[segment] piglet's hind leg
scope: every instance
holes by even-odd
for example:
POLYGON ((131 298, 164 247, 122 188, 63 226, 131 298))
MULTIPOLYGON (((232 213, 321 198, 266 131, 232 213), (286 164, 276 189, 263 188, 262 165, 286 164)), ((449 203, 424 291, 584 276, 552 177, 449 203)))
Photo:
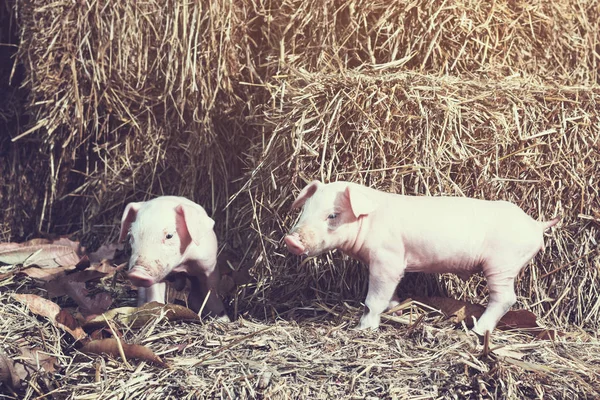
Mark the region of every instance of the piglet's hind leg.
POLYGON ((489 298, 489 302, 484 312, 477 322, 473 331, 479 335, 483 336, 486 331, 492 332, 500 320, 509 310, 515 303, 517 299, 514 289, 514 278, 504 278, 488 277, 489 298))

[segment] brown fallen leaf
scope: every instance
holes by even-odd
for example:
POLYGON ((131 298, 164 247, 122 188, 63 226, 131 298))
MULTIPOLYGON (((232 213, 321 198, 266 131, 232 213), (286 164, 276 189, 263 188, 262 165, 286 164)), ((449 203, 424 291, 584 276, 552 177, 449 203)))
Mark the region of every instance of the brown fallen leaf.
POLYGON ((88 259, 82 258, 77 265, 41 268, 36 266, 33 266, 22 269, 18 272, 18 275, 25 275, 31 278, 46 282, 45 290, 50 290, 57 289, 55 293, 49 297, 58 297, 66 294, 63 290, 58 290, 67 275, 72 280, 83 282, 87 282, 94 279, 110 277, 119 269, 106 261, 99 264, 81 263, 88 259))
POLYGON ((116 251, 120 249, 121 246, 117 244, 108 244, 100 247, 94 252, 88 254, 89 259, 91 263, 99 263, 105 260, 111 260, 114 258, 116 251))
POLYGON ((19 389, 21 379, 20 379, 15 370, 13 360, 6 355, 2 352, 0 352, 0 384, 4 384, 13 389, 19 389))
MULTIPOLYGON (((121 343, 125 356, 129 359, 136 359, 153 363, 161 367, 168 368, 168 365, 150 349, 142 345, 129 344, 122 342, 121 343)), ((106 354, 113 357, 121 356, 120 355, 117 339, 111 338, 92 341, 83 346, 80 351, 86 354, 95 354, 99 355, 106 354)))
POLYGON ((67 271, 73 270, 73 266, 65 266, 49 268, 41 268, 34 266, 22 269, 18 272, 18 275, 24 275, 44 282, 48 282, 54 280, 60 280, 65 276, 67 271))
POLYGON ((112 333, 109 328, 101 328, 96 330, 95 330, 89 334, 90 339, 94 341, 112 337, 112 333))
POLYGON ((31 312, 47 318, 56 326, 64 330, 77 340, 81 340, 86 339, 87 335, 68 311, 62 310, 56 303, 33 294, 12 294, 11 296, 22 303, 27 305, 31 312))
POLYGON ((55 278, 45 283, 44 287, 47 291, 50 298, 61 297, 59 296, 68 295, 79 305, 81 313, 85 315, 95 315, 106 311, 111 305, 113 300, 111 294, 107 292, 101 292, 91 296, 86 284, 87 282, 101 278, 106 278, 112 276, 118 269, 107 263, 102 263, 93 265, 84 270, 76 271, 67 271, 62 274, 58 274, 55 278))
POLYGON ((38 349, 26 347, 22 347, 18 349, 22 355, 15 359, 15 370, 22 381, 23 380, 27 380, 30 375, 38 371, 42 370, 47 373, 53 374, 52 373, 56 372, 57 359, 53 356, 45 353, 38 349))
POLYGON ((87 321, 83 326, 87 330, 95 330, 107 326, 106 320, 119 322, 126 325, 136 328, 143 326, 150 320, 160 316, 162 312, 165 312, 165 316, 169 321, 188 320, 199 320, 198 314, 188 308, 175 304, 163 304, 156 302, 152 302, 139 307, 123 307, 110 310, 99 316, 87 321))
POLYGON ((437 297, 413 297, 414 300, 440 310, 447 318, 450 318, 453 323, 457 324, 463 321, 469 328, 473 327, 473 317, 478 318, 481 316, 485 309, 483 306, 462 301, 451 298, 441 297, 437 297))
POLYGON ((21 244, 9 243, 0 245, 0 262, 8 265, 23 264, 24 266, 37 265, 42 268, 52 268, 62 266, 72 266, 78 263, 80 258, 73 246, 66 244, 35 244, 25 243, 21 244))
POLYGON ((546 329, 538 325, 537 320, 537 316, 531 312, 526 310, 510 310, 503 316, 498 325, 498 329, 504 330, 517 329, 523 330, 533 335, 538 339, 543 340, 555 340, 556 336, 564 336, 564 333, 553 329, 546 329))
POLYGON ((107 292, 101 292, 94 295, 90 295, 85 283, 86 282, 79 282, 67 281, 64 286, 65 290, 69 297, 73 299, 80 307, 80 311, 84 316, 91 315, 98 315, 108 310, 113 301, 111 294, 107 292))
MULTIPOLYGON (((453 323, 457 324, 464 321, 467 327, 473 328, 473 317, 479 319, 485 310, 483 306, 450 298, 438 297, 415 297, 414 300, 440 310, 446 317, 450 318, 453 323)), ((503 330, 518 329, 533 335, 538 339, 547 340, 549 339, 554 340, 556 336, 564 336, 564 333, 554 330, 550 330, 540 327, 537 322, 537 317, 532 312, 525 310, 509 310, 502 318, 497 325, 497 329, 503 330)))
POLYGON ((82 328, 79 323, 69 311, 65 310, 60 310, 55 318, 57 326, 65 330, 73 336, 76 340, 80 341, 84 341, 87 339, 87 335, 82 328))
POLYGON ((31 294, 12 294, 12 297, 27 305, 30 310, 35 314, 49 318, 53 322, 55 322, 55 317, 61 311, 60 306, 53 302, 37 295, 31 294))

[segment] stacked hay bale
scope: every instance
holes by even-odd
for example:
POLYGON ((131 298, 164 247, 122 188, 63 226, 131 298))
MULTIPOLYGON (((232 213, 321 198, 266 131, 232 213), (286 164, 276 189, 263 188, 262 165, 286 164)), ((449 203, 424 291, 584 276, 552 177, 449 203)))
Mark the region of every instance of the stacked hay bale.
MULTIPOLYGON (((252 303, 264 308, 281 307, 282 301, 364 300, 367 272, 355 262, 334 254, 301 264, 281 247, 280 237, 293 223, 294 215, 287 210, 298 190, 313 178, 325 181, 350 180, 388 191, 417 195, 451 195, 512 200, 535 218, 548 219, 558 214, 564 219, 544 254, 538 256, 519 282, 520 305, 557 323, 598 324, 598 261, 595 255, 598 215, 598 155, 600 135, 598 73, 600 64, 596 53, 600 42, 599 6, 592 2, 561 1, 513 2, 393 2, 352 1, 346 2, 284 1, 279 8, 257 7, 265 70, 267 97, 262 112, 255 113, 253 119, 265 137, 253 147, 245 161, 250 171, 242 192, 247 195, 246 207, 237 213, 240 224, 253 220, 253 229, 246 238, 256 259, 257 291, 252 303)), ((407 278, 401 293, 442 290, 464 299, 484 298, 486 292, 479 276, 464 284, 453 275, 427 279, 420 275, 407 278)))
MULTIPOLYGON (((600 30, 600 7, 593 1, 476 2, 472 1, 350 1, 322 2, 317 0, 180 2, 156 1, 137 3, 16 2, 21 30, 20 59, 27 69, 25 83, 31 92, 28 110, 34 121, 18 142, 32 141, 49 172, 39 175, 42 192, 38 208, 43 230, 88 230, 90 225, 116 226, 124 202, 159 194, 181 194, 197 200, 216 216, 218 234, 224 245, 238 255, 236 268, 251 269, 255 282, 238 289, 234 296, 241 308, 271 315, 299 302, 361 300, 367 288, 363 267, 335 253, 299 265, 299 260, 288 255, 279 241, 295 217, 287 211, 295 194, 308 180, 352 180, 385 190, 418 195, 453 195, 512 200, 536 218, 547 219, 559 213, 565 219, 546 250, 524 273, 519 285, 521 305, 557 323, 598 324, 598 261, 593 254, 597 229, 600 123, 597 113, 600 30)), ((465 284, 450 276, 427 278, 411 277, 403 289, 446 291, 463 298, 486 295, 479 277, 465 284)))
POLYGON ((82 226, 89 230, 88 222, 111 225, 125 202, 158 194, 179 194, 196 198, 212 209, 228 195, 226 183, 237 158, 227 147, 237 128, 233 117, 242 111, 238 97, 245 90, 235 88, 240 72, 238 49, 241 29, 235 5, 230 2, 206 2, 184 3, 173 1, 128 2, 108 4, 62 1, 54 2, 35 1, 15 3, 21 32, 18 58, 28 71, 24 83, 30 90, 28 110, 34 121, 29 128, 13 139, 24 146, 41 147, 43 152, 31 156, 43 159, 46 169, 38 176, 39 198, 32 218, 38 218, 41 231, 67 232, 82 226))

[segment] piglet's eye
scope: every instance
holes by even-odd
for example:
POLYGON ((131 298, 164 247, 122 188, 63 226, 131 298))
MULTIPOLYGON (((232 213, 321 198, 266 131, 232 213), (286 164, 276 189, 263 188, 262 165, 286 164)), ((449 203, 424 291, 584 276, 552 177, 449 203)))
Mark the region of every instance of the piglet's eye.
POLYGON ((173 238, 173 234, 170 234, 170 233, 166 235, 166 239, 170 239, 173 238))
POLYGON ((333 219, 337 218, 338 214, 337 213, 333 213, 329 215, 328 218, 329 219, 333 219))

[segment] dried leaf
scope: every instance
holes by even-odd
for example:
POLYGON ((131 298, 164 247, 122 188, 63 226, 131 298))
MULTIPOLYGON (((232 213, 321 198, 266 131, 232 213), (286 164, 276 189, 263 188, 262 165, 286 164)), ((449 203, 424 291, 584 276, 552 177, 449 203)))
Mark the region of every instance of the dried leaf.
POLYGON ((9 265, 22 264, 26 266, 37 265, 42 268, 53 268, 61 266, 72 266, 77 264, 80 258, 77 254, 73 246, 60 244, 30 244, 26 243, 15 246, 13 242, 6 245, 0 245, 0 263, 9 264, 9 265))
POLYGON ((198 314, 188 308, 174 304, 168 304, 166 305, 155 302, 151 302, 140 307, 123 307, 110 310, 103 314, 88 321, 84 324, 84 328, 90 330, 97 329, 107 326, 106 320, 116 321, 135 328, 143 326, 150 320, 159 316, 164 312, 166 317, 169 321, 188 320, 199 320, 198 314))
POLYGON ((525 310, 510 310, 505 314, 499 322, 498 327, 500 329, 530 328, 539 328, 536 315, 529 311, 525 310))
POLYGON ((440 310, 446 317, 451 318, 452 322, 457 324, 465 320, 465 324, 469 327, 473 326, 473 317, 478 319, 486 309, 482 306, 450 298, 442 297, 415 297, 412 299, 440 310))
POLYGON ((21 356, 18 362, 23 362, 28 364, 32 368, 35 370, 42 368, 45 372, 50 373, 56 372, 56 368, 57 360, 54 356, 47 354, 43 352, 38 349, 34 349, 26 347, 22 347, 18 350, 21 352, 21 356))
POLYGON ((105 260, 113 260, 115 253, 119 248, 119 244, 109 244, 101 246, 97 251, 88 254, 89 259, 91 263, 100 263, 105 260))
MULTIPOLYGON (((438 297, 415 297, 414 300, 421 302, 439 310, 454 323, 461 323, 463 320, 468 327, 473 327, 473 317, 479 319, 485 310, 483 306, 450 298, 438 297)), ((532 312, 525 310, 509 310, 502 318, 499 322, 497 328, 502 330, 519 329, 536 336, 540 340, 554 339, 556 335, 563 336, 564 333, 553 330, 548 330, 539 326, 537 322, 537 317, 532 312)))
POLYGON ((77 340, 82 341, 87 338, 87 334, 83 330, 79 323, 68 310, 61 310, 56 316, 56 322, 57 326, 62 328, 68 332, 77 340))
POLYGON ((82 314, 88 315, 101 313, 107 310, 111 305, 113 300, 110 293, 104 292, 98 293, 93 296, 89 296, 89 291, 86 286, 86 282, 97 279, 113 275, 117 269, 109 264, 103 263, 90 266, 88 269, 81 271, 59 275, 52 280, 46 283, 44 287, 48 292, 48 297, 53 298, 68 295, 80 306, 82 314))
MULTIPOLYGON (((121 342, 125 355, 129 359, 137 359, 153 363, 164 368, 168 368, 167 364, 151 350, 142 345, 129 344, 121 342)), ((81 348, 81 351, 86 354, 96 354, 100 355, 105 354, 114 357, 120 356, 117 339, 112 338, 110 339, 104 339, 92 341, 88 343, 81 348)))
POLYGON ((69 274, 60 275, 49 281, 43 286, 48 292, 51 298, 57 297, 69 294, 69 286, 75 283, 82 283, 85 287, 85 283, 89 281, 107 276, 108 275, 100 271, 92 270, 79 271, 69 274))
POLYGON ((12 297, 27 305, 31 312, 41 316, 46 317, 54 323, 56 315, 60 312, 61 308, 55 303, 49 300, 33 294, 12 294, 12 297))
POLYGON ((104 312, 108 310, 113 301, 111 294, 107 292, 101 292, 94 295, 90 296, 87 288, 85 282, 67 281, 63 286, 66 293, 71 298, 80 306, 80 312, 84 315, 96 315, 104 312))
POLYGON ((4 384, 11 388, 16 389, 20 386, 20 379, 15 370, 13 361, 5 354, 2 352, 0 352, 0 384, 4 384))
POLYGON ((56 326, 64 330, 77 340, 81 340, 86 339, 87 335, 68 311, 62 310, 56 303, 33 294, 12 294, 12 297, 25 304, 29 307, 30 311, 36 314, 47 318, 56 326))
POLYGON ((54 280, 59 280, 64 277, 67 271, 73 270, 73 266, 64 266, 66 267, 45 268, 31 267, 20 270, 18 274, 21 275, 25 275, 31 278, 47 282, 54 280))

